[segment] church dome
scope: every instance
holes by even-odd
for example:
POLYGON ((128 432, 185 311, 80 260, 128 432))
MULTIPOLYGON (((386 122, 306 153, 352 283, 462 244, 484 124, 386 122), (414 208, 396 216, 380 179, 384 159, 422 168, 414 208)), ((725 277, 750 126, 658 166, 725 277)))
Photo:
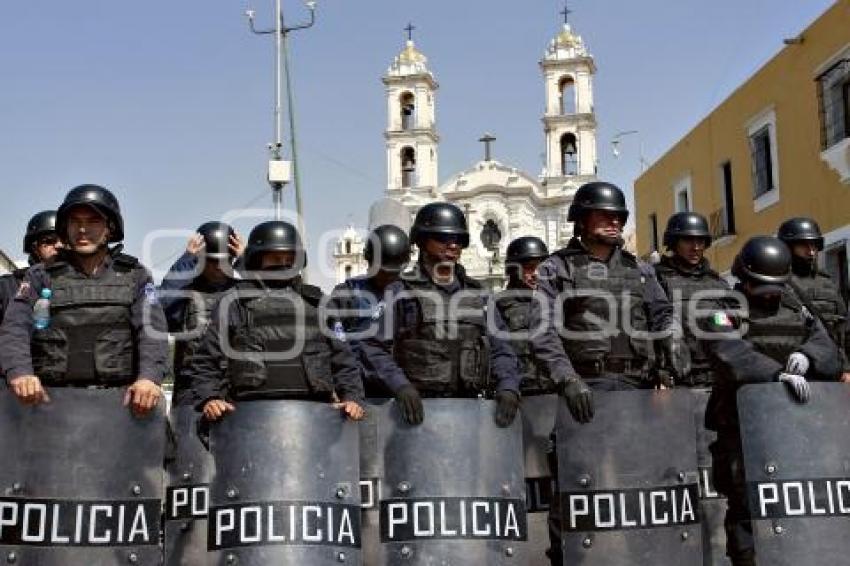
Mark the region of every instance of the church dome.
POLYGON ((413 64, 419 63, 420 64, 427 64, 427 58, 416 48, 414 43, 412 40, 408 40, 404 49, 398 56, 398 60, 400 63, 413 64))
POLYGON ((545 55, 546 60, 561 60, 591 56, 581 36, 574 32, 570 24, 565 23, 560 31, 550 42, 545 55))
POLYGON ((407 40, 405 47, 394 59, 387 72, 387 77, 403 77, 413 75, 431 75, 427 65, 428 59, 422 52, 418 50, 412 40, 407 40))
POLYGON ((579 46, 581 43, 581 39, 578 35, 574 34, 569 24, 565 24, 561 32, 555 37, 555 42, 558 47, 570 48, 579 46))

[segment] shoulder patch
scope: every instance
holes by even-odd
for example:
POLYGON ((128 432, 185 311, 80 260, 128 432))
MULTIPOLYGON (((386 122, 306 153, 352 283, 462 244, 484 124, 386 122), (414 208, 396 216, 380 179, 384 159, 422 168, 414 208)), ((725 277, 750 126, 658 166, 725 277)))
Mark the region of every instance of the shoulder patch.
POLYGON ((159 303, 157 291, 155 286, 152 282, 148 282, 144 287, 143 290, 145 301, 148 305, 154 305, 159 303))
POLYGON ((32 296, 32 289, 29 281, 24 280, 19 286, 16 294, 16 298, 26 298, 32 296))
POLYGON ((719 328, 726 329, 730 329, 734 327, 732 320, 727 313, 722 311, 718 311, 711 315, 711 322, 714 327, 719 328))
POLYGON ((374 321, 380 320, 385 312, 386 306, 385 302, 382 299, 376 306, 371 315, 371 319, 374 321))
POLYGON ((333 330, 334 334, 337 340, 341 342, 347 342, 347 337, 345 332, 344 327, 341 321, 337 321, 334 323, 333 330))

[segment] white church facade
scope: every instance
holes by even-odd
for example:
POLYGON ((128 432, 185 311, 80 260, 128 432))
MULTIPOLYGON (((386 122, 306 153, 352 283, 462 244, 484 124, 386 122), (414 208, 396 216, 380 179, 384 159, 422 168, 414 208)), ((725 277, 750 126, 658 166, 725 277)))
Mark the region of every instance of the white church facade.
MULTIPOLYGON (((552 250, 564 245, 572 234, 572 225, 566 221, 567 211, 577 187, 596 178, 597 170, 596 120, 593 101, 593 77, 596 70, 594 60, 581 37, 566 22, 559 34, 551 40, 540 63, 544 83, 545 109, 542 121, 545 144, 545 165, 541 175, 533 175, 490 157, 490 144, 495 138, 486 133, 481 140, 486 146, 485 159, 441 181, 438 174, 439 136, 436 126, 438 85, 425 57, 409 38, 404 49, 393 61, 383 78, 386 89, 387 123, 385 133, 387 173, 386 196, 404 205, 412 217, 422 205, 436 201, 450 201, 465 211, 470 231, 470 247, 464 251, 461 261, 471 276, 485 280, 493 287, 500 286, 504 269, 503 258, 509 242, 519 236, 533 235, 542 238, 552 250)), ((366 265, 362 257, 362 236, 349 227, 337 243, 334 255, 338 283, 348 276, 365 273, 366 265)))

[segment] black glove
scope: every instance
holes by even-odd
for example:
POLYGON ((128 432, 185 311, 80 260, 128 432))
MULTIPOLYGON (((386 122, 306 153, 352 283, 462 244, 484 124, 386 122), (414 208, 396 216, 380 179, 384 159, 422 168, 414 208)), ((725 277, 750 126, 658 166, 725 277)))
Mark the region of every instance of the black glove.
POLYGON ((690 351, 687 344, 684 339, 668 336, 662 340, 661 345, 662 362, 661 366, 671 372, 676 383, 680 382, 691 373, 691 362, 690 351))
POLYGON ((565 381, 562 385, 560 393, 566 400, 569 409, 574 419, 578 422, 583 424, 588 423, 592 420, 594 414, 592 392, 586 383, 579 377, 573 377, 565 381))
POLYGON ((403 418, 408 424, 414 425, 418 425, 422 423, 424 419, 424 411, 422 401, 418 390, 412 385, 405 385, 396 392, 396 401, 403 418))
POLYGON ((501 390, 496 393, 495 398, 497 405, 496 412, 494 418, 495 423, 500 427, 508 427, 514 421, 520 405, 520 399, 518 394, 512 391, 506 390, 501 390))

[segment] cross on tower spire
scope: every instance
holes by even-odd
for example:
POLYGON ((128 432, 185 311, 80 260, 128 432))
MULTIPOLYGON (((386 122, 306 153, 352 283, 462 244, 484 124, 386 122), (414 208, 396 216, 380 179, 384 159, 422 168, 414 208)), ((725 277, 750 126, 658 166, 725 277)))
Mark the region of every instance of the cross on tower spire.
POLYGON ((564 0, 564 8, 560 13, 564 18, 564 24, 568 24, 569 22, 568 20, 569 16, 572 12, 573 11, 568 8, 568 0, 564 0))
POLYGON ((497 138, 490 133, 486 133, 478 140, 484 143, 485 149, 485 161, 491 161, 491 145, 497 138))
POLYGON ((408 40, 408 41, 412 41, 412 35, 413 31, 417 28, 411 23, 407 23, 409 24, 403 29, 407 32, 408 40))

